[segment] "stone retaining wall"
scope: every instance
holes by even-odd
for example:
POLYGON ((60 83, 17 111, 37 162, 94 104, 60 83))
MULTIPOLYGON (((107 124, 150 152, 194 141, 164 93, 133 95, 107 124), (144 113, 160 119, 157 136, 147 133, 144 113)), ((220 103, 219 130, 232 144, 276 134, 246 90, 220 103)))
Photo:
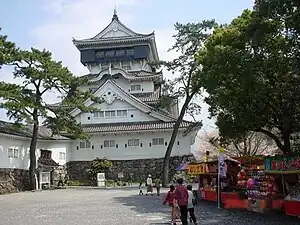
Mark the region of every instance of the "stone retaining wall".
POLYGON ((28 186, 28 172, 27 170, 15 169, 4 168, 0 168, 0 194, 4 194, 18 192, 26 190, 26 189, 28 186))
MULTIPOLYGON (((122 178, 126 181, 132 180, 133 181, 144 181, 149 173, 155 179, 161 177, 163 169, 163 158, 158 158, 154 159, 150 159, 128 160, 112 160, 113 165, 109 173, 106 174, 106 179, 118 180, 118 173, 123 172, 124 178, 122 178)), ((91 161, 73 161, 67 163, 67 167, 69 178, 72 180, 90 180, 88 173, 88 169, 89 169, 91 165, 91 161)), ((177 156, 171 157, 170 162, 170 179, 176 173, 176 168, 180 163, 189 161, 190 162, 195 161, 194 155, 186 155, 184 156, 177 156)))

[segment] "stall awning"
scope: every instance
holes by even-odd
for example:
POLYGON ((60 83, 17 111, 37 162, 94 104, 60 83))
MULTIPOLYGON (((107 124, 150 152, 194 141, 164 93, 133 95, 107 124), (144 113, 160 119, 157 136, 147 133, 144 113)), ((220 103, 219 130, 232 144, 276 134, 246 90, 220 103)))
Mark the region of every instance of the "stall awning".
POLYGON ((185 163, 181 163, 178 167, 177 165, 176 170, 180 171, 185 170, 189 169, 188 168, 189 163, 187 162, 185 163))

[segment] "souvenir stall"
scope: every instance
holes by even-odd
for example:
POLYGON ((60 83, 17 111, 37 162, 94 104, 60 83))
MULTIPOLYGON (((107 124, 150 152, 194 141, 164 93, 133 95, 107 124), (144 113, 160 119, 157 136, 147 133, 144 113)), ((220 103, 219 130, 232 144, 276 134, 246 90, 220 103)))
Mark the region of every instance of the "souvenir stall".
POLYGON ((300 216, 300 181, 299 177, 300 171, 300 155, 284 155, 286 156, 281 156, 267 157, 265 161, 265 168, 266 174, 272 175, 280 182, 276 182, 282 184, 278 186, 279 192, 279 198, 281 199, 286 214, 292 216, 300 216))
POLYGON ((242 190, 246 190, 247 188, 247 181, 254 176, 257 175, 258 171, 264 171, 264 161, 265 157, 263 156, 246 156, 242 157, 239 157, 233 158, 240 162, 241 166, 241 170, 238 174, 238 178, 237 187, 242 190))
POLYGON ((249 208, 248 195, 250 195, 253 193, 248 190, 248 184, 250 179, 257 175, 259 171, 263 171, 264 169, 264 156, 246 156, 242 157, 238 157, 234 158, 236 160, 240 162, 240 170, 237 176, 237 184, 235 190, 239 194, 239 198, 237 199, 227 199, 225 203, 225 208, 232 208, 247 209, 249 208))
POLYGON ((282 207, 282 203, 279 198, 278 193, 278 187, 274 176, 266 174, 265 171, 258 171, 256 175, 255 175, 251 178, 248 179, 247 184, 248 209, 248 210, 262 212, 276 209, 280 209, 282 207))
MULTIPOLYGON (((199 175, 199 190, 201 198, 204 200, 217 202, 218 196, 217 190, 218 184, 218 160, 214 161, 196 164, 189 164, 188 169, 188 174, 193 175, 199 175)), ((226 159, 225 161, 227 168, 227 175, 226 179, 221 179, 221 186, 222 190, 221 195, 221 199, 223 203, 228 199, 235 199, 239 197, 237 193, 233 191, 236 186, 237 180, 237 175, 239 171, 239 164, 236 160, 226 159)))

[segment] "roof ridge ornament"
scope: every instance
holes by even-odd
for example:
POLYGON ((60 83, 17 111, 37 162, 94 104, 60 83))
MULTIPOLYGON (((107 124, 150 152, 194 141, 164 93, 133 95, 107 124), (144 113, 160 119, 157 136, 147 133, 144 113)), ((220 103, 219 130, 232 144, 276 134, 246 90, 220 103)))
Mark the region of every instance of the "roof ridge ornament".
POLYGON ((118 18, 116 6, 115 5, 114 10, 112 21, 114 20, 118 20, 118 18))

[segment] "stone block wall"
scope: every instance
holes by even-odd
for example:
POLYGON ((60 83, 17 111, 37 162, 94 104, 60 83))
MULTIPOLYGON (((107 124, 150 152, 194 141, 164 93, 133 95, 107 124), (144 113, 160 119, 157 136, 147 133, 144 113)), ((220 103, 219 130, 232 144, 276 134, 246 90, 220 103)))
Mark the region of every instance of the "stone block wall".
MULTIPOLYGON (((106 175, 106 179, 118 180, 118 173, 122 172, 124 176, 123 180, 126 181, 132 180, 133 181, 140 181, 144 182, 149 173, 151 174, 153 179, 160 178, 162 174, 163 168, 163 158, 156 158, 154 159, 149 159, 127 160, 112 160, 113 165, 110 171, 106 175)), ((88 170, 91 165, 91 161, 73 161, 67 163, 67 167, 69 178, 72 180, 91 180, 88 174, 88 170)), ((174 175, 176 171, 176 167, 183 162, 194 162, 195 160, 194 155, 187 155, 183 156, 177 156, 171 157, 170 162, 170 179, 174 175)))
POLYGON ((26 170, 16 169, 0 168, 0 194, 4 194, 18 192, 26 190, 28 186, 28 171, 26 170))

